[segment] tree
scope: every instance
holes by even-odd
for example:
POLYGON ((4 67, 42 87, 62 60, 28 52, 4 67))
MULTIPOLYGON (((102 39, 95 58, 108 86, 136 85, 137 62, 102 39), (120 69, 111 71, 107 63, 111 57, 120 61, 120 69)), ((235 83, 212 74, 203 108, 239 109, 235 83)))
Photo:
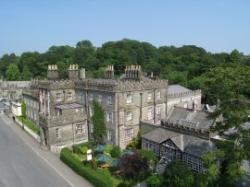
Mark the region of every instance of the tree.
POLYGON ((148 168, 147 162, 145 159, 141 159, 137 153, 133 153, 135 154, 126 154, 122 156, 119 160, 119 168, 121 169, 123 178, 125 179, 129 179, 138 180, 140 177, 144 175, 148 168))
POLYGON ((7 73, 7 79, 11 81, 15 81, 20 79, 20 72, 17 65, 15 64, 11 64, 8 66, 7 73))
POLYGON ((158 159, 156 155, 150 150, 142 149, 139 151, 139 155, 141 159, 143 159, 147 160, 147 164, 153 169, 154 168, 156 163, 157 163, 158 159))
POLYGON ((240 63, 242 60, 242 55, 239 51, 235 49, 236 50, 234 50, 230 53, 228 61, 231 63, 240 63))
POLYGON ((120 157, 121 153, 121 149, 117 146, 114 146, 112 150, 111 149, 111 153, 110 153, 112 157, 116 158, 120 157))
POLYGON ((163 186, 174 187, 192 187, 195 183, 195 179, 194 175, 191 170, 191 169, 187 167, 184 163, 178 160, 171 162, 170 164, 166 169, 163 175, 163 186))
POLYGON ((26 118, 26 104, 24 100, 23 100, 21 105, 21 109, 22 117, 25 118, 26 118))
POLYGON ((103 143, 104 139, 104 138, 106 135, 106 127, 104 117, 104 112, 101 105, 96 101, 94 99, 93 104, 93 112, 94 112, 92 117, 91 118, 93 125, 93 133, 94 141, 96 141, 98 143, 103 143))
POLYGON ((146 179, 147 186, 150 187, 161 187, 162 185, 163 177, 160 175, 153 175, 149 177, 146 179))
POLYGON ((29 70, 28 66, 24 66, 21 76, 22 78, 22 80, 26 80, 26 81, 31 79, 31 72, 29 70))

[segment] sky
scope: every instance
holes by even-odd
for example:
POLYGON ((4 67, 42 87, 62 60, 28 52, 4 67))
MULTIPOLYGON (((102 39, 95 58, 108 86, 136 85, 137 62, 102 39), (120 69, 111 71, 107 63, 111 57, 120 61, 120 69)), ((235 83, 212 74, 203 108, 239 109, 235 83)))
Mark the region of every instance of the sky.
POLYGON ((74 46, 78 41, 85 40, 89 40, 97 47, 108 41, 114 41, 126 38, 149 42, 157 47, 165 45, 169 46, 172 45, 179 47, 183 45, 195 45, 202 47, 211 52, 229 52, 236 48, 245 54, 250 54, 250 0, 122 0, 15 0, 0 0, 0 56, 6 53, 15 53, 19 55, 23 52, 28 51, 35 51, 44 52, 53 45, 67 45, 74 46))

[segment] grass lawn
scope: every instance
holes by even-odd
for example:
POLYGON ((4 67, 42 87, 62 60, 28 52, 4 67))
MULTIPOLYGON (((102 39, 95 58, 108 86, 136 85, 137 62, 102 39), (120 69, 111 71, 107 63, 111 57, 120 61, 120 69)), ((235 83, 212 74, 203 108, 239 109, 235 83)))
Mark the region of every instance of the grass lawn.
POLYGON ((24 118, 21 116, 17 116, 18 120, 24 124, 24 125, 30 129, 35 133, 39 135, 40 133, 39 128, 34 124, 35 123, 30 120, 26 118, 24 118))

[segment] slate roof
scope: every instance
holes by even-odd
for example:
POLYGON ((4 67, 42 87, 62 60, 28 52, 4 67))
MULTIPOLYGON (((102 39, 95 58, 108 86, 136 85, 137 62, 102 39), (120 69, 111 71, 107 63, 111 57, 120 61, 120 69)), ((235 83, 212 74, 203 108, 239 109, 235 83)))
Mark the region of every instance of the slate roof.
POLYGON ((216 149, 216 147, 214 143, 208 140, 203 139, 196 137, 187 135, 183 135, 184 148, 184 152, 200 157, 206 152, 211 151, 216 149))
POLYGON ((54 108, 56 108, 64 110, 71 109, 83 108, 83 105, 76 103, 69 103, 71 104, 66 104, 58 105, 54 108))
POLYGON ((169 85, 168 88, 168 94, 169 94, 184 93, 190 91, 192 91, 187 88, 177 84, 173 85, 169 85))
POLYGON ((142 134, 142 138, 144 138, 159 144, 165 141, 166 141, 166 140, 179 135, 179 133, 174 132, 166 130, 166 129, 161 128, 157 128, 152 131, 150 131, 150 132, 143 135, 142 134))
POLYGON ((213 119, 209 118, 209 114, 206 112, 197 110, 195 111, 192 110, 179 107, 174 107, 172 111, 166 120, 162 120, 166 123, 172 123, 177 124, 181 126, 198 129, 202 129, 207 130, 213 125, 214 121, 213 119))
POLYGON ((200 157, 206 152, 211 151, 216 149, 216 148, 213 142, 200 138, 188 135, 186 135, 178 133, 162 128, 158 128, 142 136, 142 138, 155 142, 160 144, 168 140, 170 140, 183 152, 185 152, 195 156, 200 157))

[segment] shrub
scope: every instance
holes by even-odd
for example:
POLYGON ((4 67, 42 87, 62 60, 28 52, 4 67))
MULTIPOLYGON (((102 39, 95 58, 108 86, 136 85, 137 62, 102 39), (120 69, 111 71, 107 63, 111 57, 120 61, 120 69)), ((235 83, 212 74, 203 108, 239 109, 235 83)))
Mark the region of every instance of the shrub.
POLYGON ((75 157, 68 148, 63 148, 60 154, 60 159, 66 164, 73 170, 78 174, 86 179, 95 186, 98 187, 112 187, 113 185, 113 181, 112 183, 111 176, 106 172, 101 171, 103 170, 94 170, 90 167, 86 166, 83 165, 80 160, 75 157))
POLYGON ((111 152, 113 149, 113 145, 109 144, 107 144, 106 146, 105 144, 104 152, 111 154, 111 152))
POLYGON ((111 153, 110 153, 112 157, 116 158, 120 157, 121 153, 121 151, 119 147, 118 146, 114 146, 112 150, 111 149, 111 153))

